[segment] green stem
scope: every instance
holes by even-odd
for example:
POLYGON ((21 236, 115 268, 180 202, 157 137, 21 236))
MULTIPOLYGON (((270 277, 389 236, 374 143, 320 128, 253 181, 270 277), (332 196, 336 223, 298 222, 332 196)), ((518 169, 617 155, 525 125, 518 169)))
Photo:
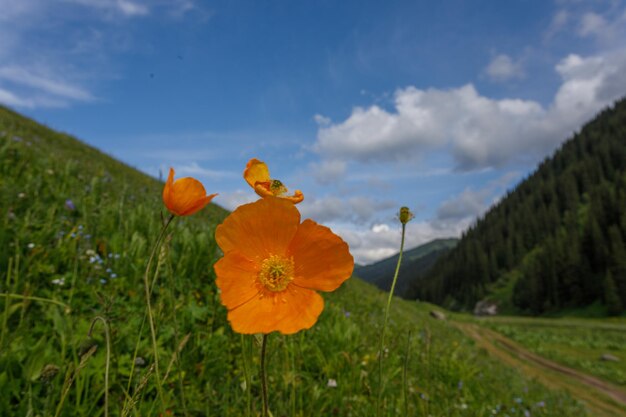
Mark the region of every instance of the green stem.
MULTIPOLYGON (((10 304, 8 299, 5 300, 2 328, 0 336, 0 349, 3 349, 3 345, 5 336, 6 329, 8 324, 9 304, 10 304)), ((10 257, 8 263, 6 282, 6 290, 9 291, 11 281, 12 265, 13 259, 14 258, 10 257)))
POLYGON ((149 259, 147 265, 144 275, 144 283, 149 325, 151 333, 155 368, 155 373, 157 381, 157 390, 162 409, 164 407, 164 402, 158 360, 158 350, 153 316, 150 298, 151 294, 151 290, 149 280, 149 276, 153 260, 160 247, 167 228, 174 218, 175 216, 171 215, 164 225, 156 241, 149 259))
POLYGON ((27 296, 19 294, 4 293, 0 293, 0 297, 19 299, 32 301, 36 301, 53 304, 63 307, 66 312, 70 312, 71 310, 70 306, 62 302, 51 299, 33 296, 27 296))
POLYGON ((407 345, 403 369, 403 389, 404 415, 408 417, 408 367, 410 354, 411 342, 411 332, 409 329, 407 339, 407 345))
POLYGON ((268 405, 267 380, 266 371, 266 349, 268 334, 263 334, 261 353, 260 374, 262 385, 262 393, 263 407, 262 416, 267 417, 269 408, 268 405))
POLYGON ((383 369, 382 364, 383 360, 384 344, 385 333, 388 322, 389 311, 398 276, 403 254, 403 248, 404 248, 406 224, 402 223, 402 235, 399 255, 397 263, 391 288, 389 293, 385 311, 383 326, 381 332, 378 360, 379 375, 378 394, 376 410, 376 415, 380 417, 383 387, 383 369))
POLYGON ((109 380, 110 358, 111 351, 110 340, 110 336, 109 327, 106 319, 101 316, 96 316, 92 321, 88 334, 89 337, 91 337, 94 327, 97 321, 102 321, 105 330, 106 350, 105 377, 105 402, 104 417, 108 417, 109 390, 109 380))
POLYGON ((246 416, 249 417, 251 416, 251 383, 250 376, 248 368, 247 359, 247 350, 245 344, 245 339, 243 334, 241 334, 241 345, 243 361, 244 373, 245 382, 246 386, 246 405, 247 403, 246 412, 246 416))

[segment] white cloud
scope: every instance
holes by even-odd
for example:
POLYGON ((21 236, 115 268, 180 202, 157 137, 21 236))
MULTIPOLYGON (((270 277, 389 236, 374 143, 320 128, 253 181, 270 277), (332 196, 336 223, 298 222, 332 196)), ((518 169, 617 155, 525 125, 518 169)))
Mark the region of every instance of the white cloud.
POLYGON ((492 191, 488 189, 473 190, 468 188, 466 188, 461 194, 445 201, 437 210, 437 220, 455 220, 463 219, 468 217, 475 218, 483 214, 489 206, 487 199, 491 196, 492 191))
POLYGON ((322 115, 318 114, 316 114, 315 116, 314 114, 314 119, 317 124, 323 126, 328 125, 331 123, 331 119, 322 115))
POLYGON ((385 201, 375 200, 365 196, 341 197, 330 196, 322 198, 316 198, 305 196, 305 200, 298 206, 302 214, 302 218, 310 218, 320 223, 337 222, 348 222, 356 224, 365 224, 373 220, 376 215, 379 211, 395 207, 396 204, 390 201, 385 201))
POLYGON ((32 73, 26 69, 13 66, 0 67, 0 80, 5 80, 41 91, 50 95, 66 99, 80 101, 91 101, 95 98, 89 92, 84 89, 68 83, 64 81, 32 73))
MULTIPOLYGON (((400 222, 386 225, 377 224, 368 229, 363 228, 357 229, 345 224, 330 225, 332 230, 347 242, 356 263, 363 265, 375 262, 398 253, 401 239, 401 229, 400 222)), ((445 225, 427 221, 414 221, 407 224, 405 239, 405 248, 409 249, 439 238, 458 237, 467 227, 470 223, 459 222, 449 223, 445 225)))
POLYGON ((588 12, 583 15, 581 19, 580 26, 578 31, 580 35, 584 37, 601 34, 602 32, 606 30, 607 24, 606 20, 601 16, 597 14, 592 12, 588 12))
POLYGON ((149 14, 149 8, 145 5, 137 2, 126 0, 62 0, 68 3, 72 3, 87 7, 88 7, 105 11, 109 11, 117 13, 127 17, 144 16, 149 14))
POLYGON ((566 9, 561 9, 556 12, 548 28, 544 34, 544 39, 548 40, 554 37, 558 33, 564 29, 571 19, 570 11, 569 13, 566 9))
POLYGON ((234 210, 241 205, 253 202, 261 198, 257 195, 250 189, 243 190, 239 189, 231 192, 219 192, 219 195, 215 198, 214 202, 230 211, 234 210))
POLYGON ((519 99, 493 99, 479 94, 472 84, 448 90, 434 89, 423 90, 412 87, 397 90, 394 96, 394 110, 388 111, 376 105, 367 108, 356 107, 347 119, 342 122, 320 127, 314 149, 327 159, 383 163, 419 160, 434 150, 447 150, 455 158, 457 169, 468 170, 504 166, 514 162, 533 163, 553 150, 574 131, 603 108, 626 93, 626 47, 614 53, 587 57, 569 55, 555 67, 562 80, 551 104, 546 107, 535 101, 519 99))
POLYGON ((314 163, 310 165, 310 169, 316 181, 324 186, 335 182, 344 176, 347 166, 346 162, 336 159, 332 159, 330 160, 325 160, 320 163, 314 163))
POLYGON ((485 69, 485 72, 491 80, 496 81, 507 81, 507 80, 523 78, 525 76, 521 62, 517 61, 518 62, 513 61, 509 55, 501 54, 496 56, 495 56, 485 69))
POLYGON ((190 176, 195 177, 199 179, 219 180, 225 178, 236 178, 240 176, 240 173, 232 171, 214 170, 205 168, 201 166, 196 162, 191 162, 185 165, 180 165, 175 167, 176 175, 177 177, 190 176))

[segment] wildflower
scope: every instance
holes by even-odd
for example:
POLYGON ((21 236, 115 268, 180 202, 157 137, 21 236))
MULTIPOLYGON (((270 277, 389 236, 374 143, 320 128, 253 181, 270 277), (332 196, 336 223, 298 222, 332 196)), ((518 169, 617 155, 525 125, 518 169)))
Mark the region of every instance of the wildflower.
POLYGON ((333 291, 352 275, 354 262, 346 243, 328 228, 308 219, 300 224, 300 214, 293 204, 282 198, 269 197, 239 207, 216 229, 216 240, 225 255, 214 266, 217 275, 216 284, 221 289, 220 300, 228 309, 228 318, 233 329, 237 332, 246 334, 278 332, 290 334, 312 327, 323 309, 323 298, 314 290, 333 291))
POLYGON ((58 279, 54 279, 50 282, 54 285, 63 286, 65 283, 65 279, 63 278, 56 278, 58 279))
POLYGON ((327 387, 336 388, 338 385, 336 380, 334 379, 328 379, 327 386, 327 387))
POLYGON ((71 199, 67 199, 64 204, 65 208, 69 211, 74 211, 76 210, 76 206, 75 205, 71 199))
POLYGON ((35 244, 31 242, 32 243, 28 243, 27 247, 32 250, 36 245, 35 244))
POLYGON ((190 177, 181 178, 174 181, 174 169, 170 167, 169 175, 163 191, 163 201, 168 210, 173 214, 179 216, 183 216, 192 215, 206 206, 217 194, 207 195, 203 186, 198 180, 190 177))
POLYGON ((293 195, 287 196, 288 189, 283 184, 280 180, 270 178, 269 169, 265 163, 253 157, 247 164, 243 174, 244 178, 260 197, 279 197, 288 200, 295 204, 303 201, 304 197, 300 190, 296 190, 293 195))

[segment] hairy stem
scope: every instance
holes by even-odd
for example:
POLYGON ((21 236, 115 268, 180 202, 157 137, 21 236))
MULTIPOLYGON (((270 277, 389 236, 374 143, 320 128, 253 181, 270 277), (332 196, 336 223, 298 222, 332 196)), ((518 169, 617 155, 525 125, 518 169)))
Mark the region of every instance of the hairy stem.
POLYGON ((391 303, 397 280, 402 259, 405 237, 406 224, 402 223, 402 229, 401 242, 399 255, 393 279, 391 289, 390 289, 386 306, 383 325, 381 332, 379 351, 378 358, 379 377, 378 392, 376 411, 376 415, 380 417, 383 388, 383 365, 384 341, 385 335, 391 303))

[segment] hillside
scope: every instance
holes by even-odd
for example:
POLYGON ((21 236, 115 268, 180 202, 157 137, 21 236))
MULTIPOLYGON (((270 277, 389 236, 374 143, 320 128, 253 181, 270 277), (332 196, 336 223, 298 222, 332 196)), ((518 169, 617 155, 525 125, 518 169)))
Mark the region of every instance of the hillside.
MULTIPOLYGON (((259 415, 259 347, 254 337, 232 333, 215 287, 213 265, 218 256, 213 234, 216 225, 228 213, 212 204, 196 216, 175 219, 157 262, 152 295, 164 392, 163 401, 158 400, 153 357, 146 321, 142 277, 150 249, 162 224, 161 184, 67 135, 57 133, 0 106, 0 373, 0 414, 10 416, 69 416, 76 417, 165 415, 234 417, 259 415), (93 318, 98 317, 92 337, 88 335, 93 318)), ((582 404, 562 391, 553 391, 492 358, 449 322, 430 319, 428 313, 433 307, 427 304, 395 300, 392 308, 385 352, 383 407, 385 415, 486 416, 496 409, 510 415, 587 416, 582 404)), ((317 324, 310 330, 288 337, 271 333, 268 345, 268 367, 271 409, 274 416, 373 416, 378 384, 377 343, 387 295, 354 277, 333 294, 324 294, 325 308, 317 324)), ((211 184, 205 184, 208 192, 220 192, 211 184)))
POLYGON ((606 314, 620 314, 626 305, 626 116, 626 98, 604 111, 569 140, 551 157, 545 159, 533 173, 493 207, 466 232, 457 246, 446 256, 441 258, 429 273, 413 289, 410 295, 455 308, 470 309, 480 299, 493 297, 505 303, 512 303, 518 311, 539 314, 596 305, 606 314))
MULTIPOLYGON (((439 257, 445 254, 456 245, 458 239, 452 238, 448 239, 437 239, 404 252, 403 259, 399 272, 395 292, 396 295, 404 297, 411 284, 411 280, 420 278, 429 271, 439 257)), ((355 267, 355 275, 385 291, 389 291, 392 283, 399 255, 397 254, 390 257, 366 266, 355 267)))

